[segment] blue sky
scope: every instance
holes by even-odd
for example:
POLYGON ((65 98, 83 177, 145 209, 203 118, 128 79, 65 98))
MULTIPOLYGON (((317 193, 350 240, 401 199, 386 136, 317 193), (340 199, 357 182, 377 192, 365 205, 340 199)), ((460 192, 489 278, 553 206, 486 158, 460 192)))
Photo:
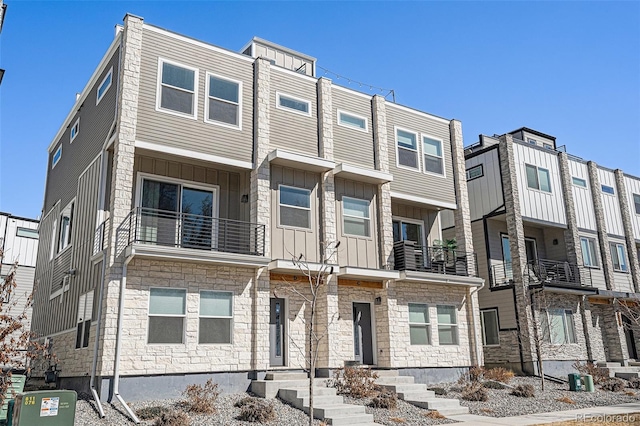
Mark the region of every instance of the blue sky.
MULTIPOLYGON (((238 50, 255 35, 316 57, 319 65, 349 79, 394 90, 397 102, 438 115, 462 120, 465 146, 477 141, 478 134, 500 134, 525 126, 556 136, 569 153, 640 177, 640 2, 220 2, 72 2, 42 2, 7 0, 8 8, 4 27, 0 37, 0 68, 7 69, 0 90, 0 211, 36 218, 41 212, 46 171, 47 148, 74 102, 75 93, 81 91, 113 38, 115 25, 121 23, 126 11, 143 17, 149 23, 233 50, 238 50)), ((339 85, 347 81, 327 73, 339 85)))

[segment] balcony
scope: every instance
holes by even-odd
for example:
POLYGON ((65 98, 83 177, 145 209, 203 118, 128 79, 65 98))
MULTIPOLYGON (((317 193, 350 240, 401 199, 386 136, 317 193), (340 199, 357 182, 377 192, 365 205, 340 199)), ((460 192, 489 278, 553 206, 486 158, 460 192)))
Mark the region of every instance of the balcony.
POLYGON ((442 246, 437 246, 431 247, 418 245, 412 241, 399 241, 394 244, 394 269, 401 271, 411 271, 465 277, 476 276, 468 272, 473 270, 477 271, 477 261, 476 254, 472 252, 464 252, 442 246))
MULTIPOLYGON (((575 288, 583 288, 587 289, 592 288, 591 272, 589 268, 566 262, 544 259, 539 259, 528 261, 524 273, 528 276, 530 286, 545 286, 575 288)), ((513 271, 511 262, 506 262, 491 266, 491 288, 496 288, 508 286, 513 284, 513 271)))

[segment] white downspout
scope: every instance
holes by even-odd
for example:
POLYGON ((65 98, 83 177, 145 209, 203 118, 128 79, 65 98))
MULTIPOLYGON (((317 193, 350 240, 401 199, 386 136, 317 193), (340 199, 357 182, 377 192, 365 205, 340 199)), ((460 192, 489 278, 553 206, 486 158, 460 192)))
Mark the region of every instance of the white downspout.
POLYGON ((97 361, 99 346, 99 341, 102 313, 102 305, 104 281, 106 257, 106 253, 103 251, 103 259, 98 304, 98 316, 96 328, 96 334, 95 338, 91 372, 90 383, 90 389, 99 412, 100 418, 104 418, 105 414, 99 397, 95 388, 95 380, 97 368, 97 361))
MULTIPOLYGON (((471 308, 471 317, 473 328, 474 335, 476 335, 476 343, 474 349, 476 353, 476 359, 479 365, 480 361, 481 363, 479 347, 481 343, 477 341, 478 337, 476 331, 476 318, 474 314, 473 297, 474 294, 477 293, 485 287, 485 282, 483 279, 482 285, 478 287, 474 290, 469 292, 469 301, 471 308)), ((480 340, 482 340, 481 333, 480 335, 480 340)), ((482 329, 481 332, 482 334, 482 329)))

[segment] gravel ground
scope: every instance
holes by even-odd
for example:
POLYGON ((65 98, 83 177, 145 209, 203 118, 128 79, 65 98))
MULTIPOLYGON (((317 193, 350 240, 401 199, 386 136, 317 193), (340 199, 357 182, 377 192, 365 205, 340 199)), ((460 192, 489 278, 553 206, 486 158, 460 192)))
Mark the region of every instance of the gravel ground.
POLYGON ((433 419, 425 416, 428 411, 405 402, 398 399, 397 409, 393 410, 374 408, 368 406, 371 401, 370 398, 357 399, 344 396, 345 403, 357 405, 365 405, 365 409, 367 413, 373 414, 374 422, 390 426, 397 426, 401 424, 412 425, 433 425, 451 423, 456 423, 455 421, 447 419, 433 419))
MULTIPOLYGON (((625 403, 636 402, 640 401, 640 392, 633 389, 626 389, 621 392, 614 392, 602 391, 596 385, 596 391, 592 393, 588 392, 572 392, 568 390, 568 384, 558 384, 545 380, 545 391, 542 393, 540 380, 532 377, 516 377, 508 385, 513 386, 521 384, 530 384, 534 386, 536 396, 532 398, 517 397, 510 394, 511 390, 507 388, 503 390, 487 389, 490 399, 486 402, 480 402, 460 400, 461 405, 469 407, 471 414, 498 417, 514 416, 537 413, 568 410, 598 406, 613 405, 625 403), (557 401, 560 397, 569 397, 575 404, 557 401)), ((460 398, 460 385, 450 383, 430 386, 447 388, 448 394, 442 398, 460 398)))

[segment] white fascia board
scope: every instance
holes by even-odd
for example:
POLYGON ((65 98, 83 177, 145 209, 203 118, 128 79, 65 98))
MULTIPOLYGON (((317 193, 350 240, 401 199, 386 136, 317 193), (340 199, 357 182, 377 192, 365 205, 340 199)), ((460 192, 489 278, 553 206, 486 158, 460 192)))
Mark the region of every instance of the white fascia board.
POLYGON ((218 164, 249 170, 253 169, 253 163, 245 161, 237 160, 219 156, 199 152, 155 143, 136 140, 135 145, 136 148, 165 153, 182 157, 205 161, 218 164))
POLYGON ((270 262, 268 266, 268 270, 274 272, 300 274, 307 272, 316 273, 321 271, 323 267, 326 267, 327 273, 332 267, 336 273, 339 269, 339 265, 308 262, 301 262, 299 266, 291 260, 285 259, 275 259, 270 262))
POLYGON ((452 203, 440 201, 412 195, 391 191, 390 195, 393 198, 412 202, 425 205, 428 205, 450 210, 456 210, 458 206, 456 203, 452 203))
POLYGON ((317 172, 325 172, 335 168, 335 162, 319 157, 313 157, 279 149, 277 149, 268 154, 267 161, 273 164, 282 165, 295 168, 301 168, 301 166, 310 171, 317 172))
POLYGON ((258 256, 203 250, 171 247, 148 244, 134 244, 128 246, 124 253, 126 257, 133 256, 143 258, 161 258, 178 260, 187 262, 204 263, 208 263, 231 266, 240 266, 256 268, 268 266, 270 259, 263 256, 258 256))
POLYGON ((356 279, 373 281, 382 280, 398 280, 400 277, 400 272, 396 271, 379 269, 374 269, 351 267, 341 267, 338 276, 343 278, 352 279, 356 279))
POLYGON ((376 184, 382 184, 394 181, 392 173, 387 173, 380 171, 351 165, 344 163, 339 163, 334 170, 334 175, 354 180, 376 184))
POLYGON ((390 102, 386 102, 387 106, 395 108, 414 114, 420 115, 441 123, 449 125, 450 120, 437 116, 405 106, 396 103, 390 102))
POLYGON ((409 271, 402 271, 400 274, 400 281, 416 282, 443 285, 455 285, 462 286, 479 287, 483 285, 485 280, 482 278, 440 274, 427 272, 409 271))

